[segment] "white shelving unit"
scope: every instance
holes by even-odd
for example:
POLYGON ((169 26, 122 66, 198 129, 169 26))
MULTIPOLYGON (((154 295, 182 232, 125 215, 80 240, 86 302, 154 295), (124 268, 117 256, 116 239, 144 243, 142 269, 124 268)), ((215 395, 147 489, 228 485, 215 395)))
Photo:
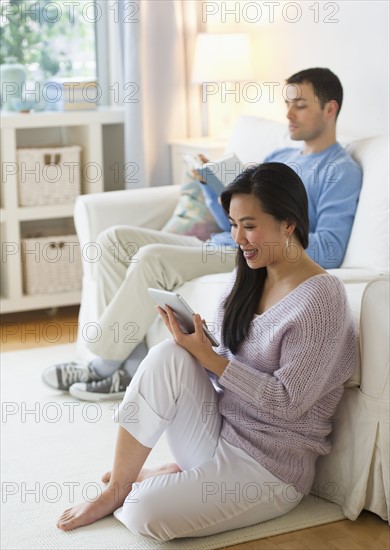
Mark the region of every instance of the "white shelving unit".
POLYGON ((107 181, 111 162, 123 166, 123 157, 118 158, 120 147, 113 146, 113 135, 119 144, 123 143, 123 110, 116 108, 100 108, 96 111, 50 112, 22 114, 16 113, 1 113, 1 189, 0 198, 1 250, 1 291, 0 310, 4 313, 77 304, 80 300, 80 292, 71 292, 28 296, 23 293, 23 286, 21 252, 21 240, 26 226, 39 230, 40 226, 50 224, 72 223, 74 204, 59 204, 31 207, 18 206, 18 197, 17 148, 25 147, 81 145, 81 166, 82 170, 81 189, 82 194, 101 192, 115 187, 107 181), (111 148, 112 154, 110 159, 106 152, 111 148))

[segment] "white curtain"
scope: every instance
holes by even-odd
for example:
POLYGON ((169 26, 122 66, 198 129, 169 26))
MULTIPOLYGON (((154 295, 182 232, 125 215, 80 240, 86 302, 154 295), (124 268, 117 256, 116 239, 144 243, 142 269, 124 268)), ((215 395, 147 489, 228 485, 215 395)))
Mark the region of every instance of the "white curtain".
POLYGON ((109 47, 108 54, 111 104, 123 103, 125 110, 125 160, 127 168, 125 175, 125 188, 171 184, 169 145, 169 139, 199 135, 200 125, 198 88, 190 83, 193 52, 196 33, 201 30, 200 3, 195 0, 142 0, 137 2, 117 1, 107 3, 109 47))

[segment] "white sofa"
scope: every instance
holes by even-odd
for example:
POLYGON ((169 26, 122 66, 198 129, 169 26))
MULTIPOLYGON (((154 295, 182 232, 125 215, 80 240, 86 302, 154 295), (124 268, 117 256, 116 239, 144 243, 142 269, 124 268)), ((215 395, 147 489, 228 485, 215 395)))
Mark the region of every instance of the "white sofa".
MULTIPOLYGON (((385 519, 389 518, 390 493, 389 486, 389 269, 389 208, 388 187, 389 179, 389 136, 377 136, 355 140, 340 140, 362 166, 364 174, 361 194, 350 240, 341 268, 329 270, 344 281, 351 307, 359 329, 360 345, 360 360, 355 373, 349 382, 335 417, 332 452, 318 461, 316 478, 313 489, 320 496, 339 503, 348 518, 355 519, 364 507, 385 519)), ((160 229, 169 218, 175 207, 180 191, 179 186, 168 186, 111 192, 102 194, 79 196, 75 208, 75 224, 83 251, 88 251, 89 259, 83 254, 84 281, 80 317, 80 333, 87 323, 96 321, 96 288, 94 276, 93 244, 101 231, 112 225, 125 224, 160 229)), ((270 151, 286 145, 300 145, 289 140, 285 124, 255 117, 245 116, 239 119, 227 147, 227 151, 234 151, 244 163, 256 161, 261 162, 270 151)), ((208 320, 212 320, 214 308, 229 274, 217 274, 198 278, 184 284, 178 291, 208 320)), ((168 335, 165 328, 157 318, 147 333, 147 342, 150 347, 168 335)), ((79 356, 86 356, 81 335, 78 341, 79 356)))

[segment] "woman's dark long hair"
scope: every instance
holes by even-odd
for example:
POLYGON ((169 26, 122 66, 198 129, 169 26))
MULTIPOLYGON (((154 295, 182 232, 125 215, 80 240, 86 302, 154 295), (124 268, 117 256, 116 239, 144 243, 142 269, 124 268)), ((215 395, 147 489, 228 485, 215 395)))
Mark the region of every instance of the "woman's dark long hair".
MULTIPOLYGON (((221 194, 221 202, 225 212, 229 213, 231 199, 236 194, 248 194, 259 200, 263 212, 272 216, 278 221, 287 221, 295 226, 294 233, 305 250, 308 245, 309 220, 308 215, 308 201, 306 191, 302 181, 295 171, 285 164, 273 162, 252 166, 244 170, 221 194)), ((259 303, 266 276, 266 268, 252 269, 248 266, 241 250, 239 248, 236 261, 237 273, 235 283, 231 292, 224 302, 225 311, 222 332, 224 344, 234 353, 238 351, 240 344, 248 332, 249 327, 259 303)))

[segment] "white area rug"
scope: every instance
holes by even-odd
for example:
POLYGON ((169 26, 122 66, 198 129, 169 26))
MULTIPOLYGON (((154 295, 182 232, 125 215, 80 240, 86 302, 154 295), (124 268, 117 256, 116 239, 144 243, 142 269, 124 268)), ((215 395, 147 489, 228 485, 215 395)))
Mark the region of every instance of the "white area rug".
MULTIPOLYGON (((73 358, 74 345, 66 345, 1 354, 2 417, 2 495, 1 548, 5 550, 26 549, 78 549, 132 549, 155 549, 202 550, 219 548, 344 519, 341 509, 336 505, 312 496, 305 498, 296 509, 280 518, 250 527, 210 537, 177 540, 167 543, 158 543, 134 536, 112 516, 91 525, 66 533, 56 529, 55 522, 60 513, 71 504, 85 499, 93 499, 104 486, 99 481, 102 473, 111 468, 117 426, 112 419, 115 403, 95 404, 78 402, 69 396, 49 389, 41 381, 42 370, 50 364, 73 358)), ((162 438, 149 457, 148 464, 153 465, 169 461, 169 449, 162 438)))

